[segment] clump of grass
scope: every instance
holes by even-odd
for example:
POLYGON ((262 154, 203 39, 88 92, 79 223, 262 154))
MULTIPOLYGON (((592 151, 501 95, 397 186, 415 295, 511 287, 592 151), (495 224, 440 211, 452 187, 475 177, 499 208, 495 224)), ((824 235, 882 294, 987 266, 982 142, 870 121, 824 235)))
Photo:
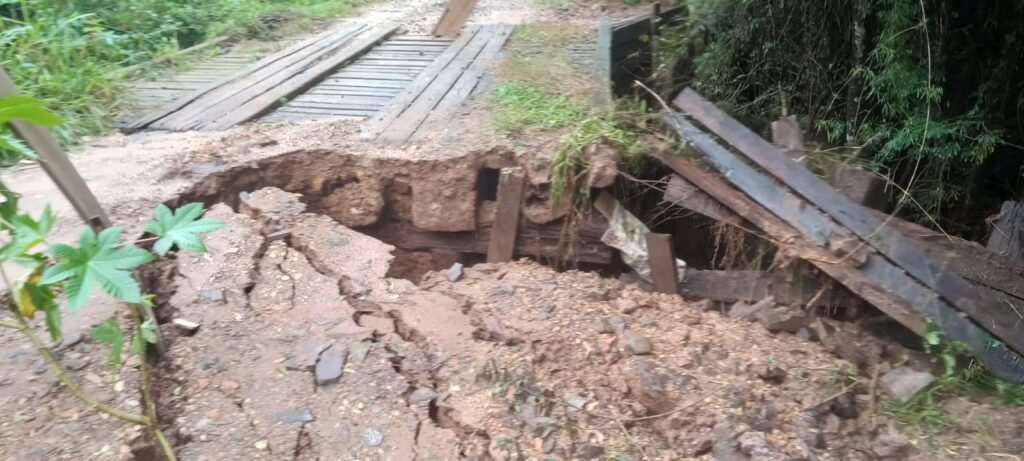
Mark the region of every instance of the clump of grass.
POLYGON ((565 96, 561 95, 553 95, 522 83, 512 82, 499 84, 494 90, 493 99, 497 106, 495 121, 495 127, 500 131, 509 132, 520 131, 530 128, 551 129, 565 126, 581 118, 582 111, 565 96))
POLYGON ((627 129, 622 122, 611 115, 596 115, 579 120, 573 127, 569 134, 563 138, 552 160, 552 170, 551 196, 553 201, 558 202, 575 185, 579 186, 580 198, 589 198, 589 188, 583 187, 580 177, 589 165, 585 153, 588 146, 601 142, 605 142, 617 148, 624 159, 628 160, 647 153, 648 146, 642 142, 635 131, 627 129))

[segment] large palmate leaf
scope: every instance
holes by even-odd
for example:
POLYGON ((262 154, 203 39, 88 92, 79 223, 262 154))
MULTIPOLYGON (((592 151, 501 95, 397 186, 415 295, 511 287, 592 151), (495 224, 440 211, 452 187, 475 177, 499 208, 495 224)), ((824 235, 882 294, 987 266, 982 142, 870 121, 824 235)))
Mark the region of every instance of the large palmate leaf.
POLYGON ((46 126, 52 126, 60 123, 62 118, 47 110, 44 102, 37 99, 25 96, 6 96, 0 98, 0 125, 4 124, 12 120, 18 119, 46 126))
POLYGON ((105 322, 95 327, 93 331, 93 339, 98 342, 108 344, 111 348, 108 358, 108 364, 113 367, 118 366, 121 361, 121 353, 123 349, 123 335, 120 326, 115 317, 111 317, 105 322))
POLYGON ((162 203, 157 206, 155 218, 147 224, 145 231, 159 237, 153 248, 156 253, 163 256, 175 245, 180 248, 197 252, 206 252, 207 250, 204 244, 197 234, 212 231, 223 227, 224 223, 218 220, 210 219, 197 219, 203 214, 203 207, 201 203, 191 203, 180 207, 173 211, 162 203))
POLYGON ((24 255, 37 245, 43 242, 51 231, 56 218, 48 204, 39 219, 35 220, 29 214, 18 214, 8 219, 4 216, 4 221, 11 234, 11 240, 0 249, 0 259, 5 260, 17 256, 24 255))
POLYGON ((153 260, 153 255, 147 251, 133 246, 119 247, 121 228, 112 227, 104 230, 97 236, 93 230, 88 228, 81 234, 78 247, 61 244, 51 245, 48 250, 59 261, 55 264, 47 268, 42 275, 41 284, 52 284, 64 281, 65 294, 72 309, 80 308, 90 295, 93 285, 99 284, 106 293, 125 302, 138 303, 143 299, 138 281, 127 271, 153 260))

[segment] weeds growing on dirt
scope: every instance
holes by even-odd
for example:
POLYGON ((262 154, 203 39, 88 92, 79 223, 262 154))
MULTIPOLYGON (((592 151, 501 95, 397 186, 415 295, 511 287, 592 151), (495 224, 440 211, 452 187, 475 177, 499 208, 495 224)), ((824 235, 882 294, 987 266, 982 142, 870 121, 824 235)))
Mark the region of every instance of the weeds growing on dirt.
POLYGON ((536 127, 547 129, 562 127, 578 119, 581 114, 580 109, 576 106, 565 95, 553 95, 522 83, 511 82, 502 84, 496 87, 493 95, 497 108, 495 122, 496 128, 500 131, 520 131, 530 127, 536 127))
POLYGON ((324 17, 350 14, 354 6, 367 0, 235 0, 213 1, 185 0, 125 0, 112 7, 111 2, 100 0, 65 1, 59 0, 0 0, 0 62, 24 94, 40 99, 66 122, 55 130, 63 143, 70 144, 83 135, 97 134, 109 129, 113 113, 126 102, 128 80, 133 75, 116 72, 121 67, 148 62, 216 36, 257 36, 266 31, 272 22, 263 20, 271 13, 295 17, 324 17))

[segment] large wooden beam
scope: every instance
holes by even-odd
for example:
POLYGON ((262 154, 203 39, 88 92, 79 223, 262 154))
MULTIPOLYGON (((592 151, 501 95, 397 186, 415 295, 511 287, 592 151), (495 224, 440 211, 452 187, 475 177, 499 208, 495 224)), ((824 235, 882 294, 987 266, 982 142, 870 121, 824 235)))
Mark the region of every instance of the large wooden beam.
POLYGON ((747 158, 778 179, 810 203, 818 207, 828 215, 905 271, 953 305, 1019 353, 1024 353, 1024 317, 1018 312, 1024 312, 1024 306, 1011 306, 972 285, 948 268, 927 255, 920 245, 893 229, 886 226, 812 173, 795 162, 768 142, 726 114, 692 90, 686 88, 672 103, 734 147, 747 158))
POLYGON ((727 185, 720 179, 698 168, 683 158, 675 156, 661 156, 663 161, 686 179, 761 229, 777 243, 779 250, 793 255, 810 263, 913 331, 923 335, 926 330, 925 316, 940 325, 948 337, 968 344, 979 360, 994 372, 1008 379, 1024 382, 1024 368, 1020 356, 999 343, 994 343, 985 329, 960 315, 956 308, 878 253, 863 253, 857 240, 849 236, 848 232, 788 191, 752 168, 678 114, 666 113, 662 119, 696 149, 731 182, 744 191, 746 195, 727 185))
POLYGON ((987 249, 1017 262, 1024 262, 1024 203, 1012 201, 1003 202, 1000 214, 993 222, 992 231, 987 242, 987 249))
POLYGON ((675 253, 672 244, 672 235, 649 232, 645 236, 652 281, 656 291, 661 293, 674 294, 679 293, 679 284, 675 253))

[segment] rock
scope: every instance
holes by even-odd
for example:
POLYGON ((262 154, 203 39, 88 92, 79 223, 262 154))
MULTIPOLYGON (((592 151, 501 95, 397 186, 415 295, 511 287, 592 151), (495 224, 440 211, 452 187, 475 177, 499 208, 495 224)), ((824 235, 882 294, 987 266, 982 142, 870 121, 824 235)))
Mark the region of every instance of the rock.
POLYGON ((905 459, 911 448, 911 443, 907 438, 890 427, 887 431, 882 431, 876 438, 872 444, 871 451, 881 459, 905 459))
POLYGON ((616 332, 614 328, 607 318, 600 318, 595 321, 594 328, 598 334, 613 334, 616 332))
POLYGON ((779 331, 791 333, 796 333, 807 324, 807 318, 806 314, 802 309, 786 306, 782 306, 772 309, 765 309, 761 310, 756 314, 759 321, 770 331, 779 331))
POLYGON ((380 446, 383 442, 384 435, 382 431, 378 428, 373 426, 369 426, 362 432, 362 438, 364 442, 369 446, 373 447, 380 446))
POLYGON ((315 338, 311 339, 307 339, 300 343, 293 360, 287 367, 292 369, 303 371, 313 371, 322 352, 332 344, 325 339, 315 338))
POLYGON ((715 304, 713 300, 708 299, 704 299, 693 303, 690 305, 695 309, 703 311, 708 311, 715 310, 715 304))
POLYGON ((217 424, 210 419, 204 418, 198 421, 195 426, 195 431, 204 433, 213 431, 217 429, 217 424))
POLYGON ((787 374, 786 371, 775 364, 768 362, 754 365, 753 370, 754 374, 763 380, 776 384, 781 384, 785 379, 787 374))
POLYGON ((68 349, 78 344, 82 341, 83 337, 81 331, 74 331, 64 335, 61 339, 59 345, 54 348, 54 352, 60 352, 68 349))
POLYGON ((568 394, 563 397, 563 401, 571 408, 576 410, 580 410, 584 408, 588 402, 587 399, 577 394, 568 394))
POLYGON ((633 355, 647 355, 651 354, 653 349, 652 342, 646 337, 634 334, 626 334, 623 343, 624 349, 629 353, 633 355))
POLYGON ((723 420, 716 424, 713 429, 714 440, 712 444, 712 454, 714 459, 718 461, 747 461, 751 458, 738 449, 736 439, 732 429, 733 424, 727 420, 723 420))
POLYGON ((241 387, 238 382, 228 379, 226 379, 221 382, 220 387, 221 390, 227 392, 233 392, 241 387))
POLYGON ((183 332, 185 335, 190 336, 196 333, 200 327, 198 323, 185 319, 180 318, 176 318, 172 320, 172 324, 179 330, 183 332))
POLYGON ((754 458, 766 458, 772 453, 763 432, 748 431, 741 434, 737 440, 741 452, 754 458))
POLYGON ((415 389, 408 399, 409 403, 413 405, 416 405, 429 402, 438 397, 438 393, 432 389, 424 387, 415 389))
POLYGON ((215 289, 211 289, 202 291, 200 295, 203 300, 211 302, 223 302, 225 298, 224 289, 220 288, 215 289))
POLYGON ((268 448, 269 444, 268 440, 264 439, 258 441, 254 443, 254 447, 259 450, 264 450, 268 448))
POLYGON ((344 348, 337 345, 330 345, 321 352, 315 367, 316 382, 320 386, 332 384, 336 382, 340 379, 347 355, 347 351, 344 348))
POLYGON ((490 341, 503 342, 508 339, 508 335, 500 319, 494 316, 488 316, 483 319, 483 321, 485 332, 485 339, 490 341))
POLYGON ((587 460, 602 459, 606 451, 604 447, 590 443, 584 443, 579 446, 577 455, 578 455, 580 459, 587 460))
POLYGON ((456 262, 446 271, 445 275, 448 281, 455 282, 462 278, 464 265, 462 263, 456 262))
POLYGON ((647 327, 653 326, 656 324, 656 320, 652 317, 648 316, 645 316, 640 319, 639 323, 643 326, 649 326, 647 327))
POLYGON ((887 393, 901 402, 905 403, 911 399, 915 394, 925 388, 935 380, 935 377, 929 373, 919 372, 910 368, 905 366, 901 366, 890 371, 879 378, 879 384, 887 393))
POLYGON ((295 423, 306 423, 314 421, 314 416, 309 408, 302 407, 280 412, 274 415, 274 420, 280 423, 288 424, 295 423))
POLYGON ((79 371, 87 367, 90 362, 90 358, 87 356, 83 356, 76 354, 74 356, 70 356, 62 360, 64 367, 70 370, 75 371, 79 371))
POLYGON ((755 306, 743 301, 738 301, 729 308, 727 315, 731 318, 740 319, 748 319, 752 318, 758 312, 752 307, 755 306))
POLYGON ((625 365, 622 370, 629 393, 634 398, 646 408, 650 414, 659 414, 675 409, 676 401, 669 391, 673 387, 680 390, 688 381, 685 377, 661 367, 653 361, 645 359, 630 359, 625 365))

